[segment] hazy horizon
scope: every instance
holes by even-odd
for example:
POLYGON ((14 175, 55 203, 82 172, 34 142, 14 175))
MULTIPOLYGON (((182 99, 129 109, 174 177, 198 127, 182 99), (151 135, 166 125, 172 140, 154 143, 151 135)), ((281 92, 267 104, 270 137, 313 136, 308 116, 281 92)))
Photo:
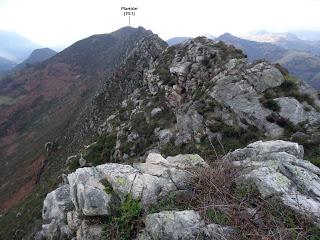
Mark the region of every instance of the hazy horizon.
POLYGON ((71 0, 67 1, 57 0, 31 0, 27 1, 17 0, 0 0, 0 29, 12 31, 28 38, 34 42, 46 47, 65 47, 79 40, 94 34, 108 33, 128 25, 128 18, 121 15, 120 6, 134 6, 138 7, 137 15, 131 19, 132 27, 141 26, 152 31, 165 40, 178 36, 193 37, 206 34, 218 36, 226 32, 239 36, 243 36, 250 32, 264 30, 271 32, 288 32, 300 30, 320 31, 320 17, 318 13, 320 6, 320 0, 284 0, 280 2, 275 0, 265 1, 244 0, 240 2, 235 0, 199 0, 196 5, 191 1, 178 0, 174 2, 167 0, 162 1, 148 0, 112 0, 108 1, 102 0, 71 0))

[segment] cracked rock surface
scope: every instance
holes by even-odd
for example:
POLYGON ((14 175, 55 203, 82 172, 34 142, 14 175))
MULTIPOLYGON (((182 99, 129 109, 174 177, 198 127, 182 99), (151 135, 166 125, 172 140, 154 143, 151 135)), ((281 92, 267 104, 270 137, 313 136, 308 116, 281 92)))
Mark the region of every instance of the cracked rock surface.
POLYGON ((316 223, 320 225, 320 169, 308 161, 303 160, 304 152, 303 147, 296 143, 282 141, 277 139, 276 141, 260 141, 250 144, 245 148, 236 150, 225 156, 225 159, 232 161, 239 166, 244 167, 244 178, 253 182, 256 184, 262 196, 279 195, 285 205, 302 214, 307 216, 316 223))

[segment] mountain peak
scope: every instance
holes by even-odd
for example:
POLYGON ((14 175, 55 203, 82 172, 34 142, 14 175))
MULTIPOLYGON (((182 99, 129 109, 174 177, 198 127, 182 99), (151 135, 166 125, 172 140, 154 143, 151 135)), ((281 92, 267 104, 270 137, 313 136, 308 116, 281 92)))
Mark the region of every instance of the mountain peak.
POLYGON ((35 49, 27 59, 20 64, 15 67, 14 71, 22 70, 23 69, 30 66, 44 61, 56 55, 58 53, 53 50, 49 48, 42 48, 38 49, 35 49))

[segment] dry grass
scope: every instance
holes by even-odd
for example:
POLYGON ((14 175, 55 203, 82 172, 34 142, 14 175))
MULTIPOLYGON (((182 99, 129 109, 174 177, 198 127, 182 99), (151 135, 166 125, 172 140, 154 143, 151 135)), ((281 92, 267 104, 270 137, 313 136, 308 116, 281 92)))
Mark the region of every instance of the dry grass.
POLYGON ((211 168, 203 169, 195 173, 192 182, 193 195, 190 201, 190 206, 202 215, 207 223, 216 223, 221 225, 232 226, 235 230, 232 239, 271 239, 290 240, 295 239, 300 240, 304 239, 319 240, 320 233, 319 229, 314 227, 305 217, 298 215, 291 210, 284 206, 276 196, 272 196, 267 199, 263 199, 260 195, 254 184, 241 184, 240 176, 241 169, 234 167, 228 162, 220 160, 215 162, 211 168))

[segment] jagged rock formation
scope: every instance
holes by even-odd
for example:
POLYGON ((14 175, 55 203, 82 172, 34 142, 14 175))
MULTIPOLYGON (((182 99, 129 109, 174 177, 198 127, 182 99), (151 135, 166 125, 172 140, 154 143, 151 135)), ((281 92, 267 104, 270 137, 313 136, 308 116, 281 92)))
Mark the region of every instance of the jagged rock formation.
MULTIPOLYGON (((186 194, 189 181, 192 175, 190 171, 196 168, 209 167, 205 161, 198 155, 178 155, 174 157, 163 158, 160 154, 150 153, 144 163, 139 163, 132 165, 134 166, 111 163, 89 168, 79 168, 75 172, 68 175, 68 183, 48 194, 44 202, 42 217, 46 224, 42 226, 42 231, 38 234, 38 238, 50 238, 54 236, 59 236, 58 239, 69 236, 72 230, 76 233, 77 239, 92 239, 83 230, 84 220, 88 224, 88 217, 107 216, 111 216, 115 208, 119 207, 119 201, 124 201, 129 194, 132 198, 140 200, 141 204, 144 209, 170 194, 186 194), (68 219, 68 228, 64 223, 68 219)), ((177 213, 177 221, 183 221, 183 219, 191 219, 192 226, 196 223, 200 223, 200 217, 194 212, 187 214, 181 215, 177 213), (195 214, 197 219, 192 219, 195 214)), ((155 220, 155 215, 147 216, 149 222, 155 220)), ((181 227, 187 228, 183 222, 181 227)), ((187 231, 184 235, 191 235, 187 231)), ((100 225, 100 235, 102 227, 100 225)), ((204 223, 201 224, 204 228, 204 223)), ((91 229, 91 226, 86 227, 91 229)))
MULTIPOLYGON (((126 62, 118 73, 112 78, 107 80, 105 89, 94 100, 92 110, 86 111, 86 115, 80 125, 79 135, 74 138, 76 142, 89 132, 97 132, 102 136, 108 136, 112 143, 108 148, 105 160, 121 161, 130 157, 137 159, 145 154, 148 150, 155 149, 166 154, 174 154, 173 144, 177 147, 201 152, 205 148, 212 153, 211 144, 218 145, 218 150, 223 152, 243 146, 249 142, 264 137, 278 138, 283 136, 288 138, 298 132, 305 134, 313 141, 317 138, 320 115, 318 110, 320 106, 318 96, 315 91, 294 79, 282 67, 272 65, 264 61, 248 64, 242 52, 221 42, 200 38, 189 40, 182 44, 173 46, 163 50, 165 46, 156 35, 145 39, 128 58, 126 62), (221 143, 225 147, 221 151, 221 143)), ((89 164, 92 160, 87 151, 83 153, 89 164)))
MULTIPOLYGON (((141 230, 136 239, 142 240, 153 239, 215 239, 231 239, 232 232, 236 230, 228 226, 220 226, 214 223, 206 224, 195 210, 169 211, 164 211, 148 214, 148 206, 155 204, 170 194, 188 195, 190 181, 193 172, 202 168, 211 168, 199 155, 178 155, 174 157, 163 158, 160 154, 150 153, 144 163, 138 163, 131 166, 114 163, 109 163, 89 168, 80 168, 68 175, 68 183, 48 194, 44 202, 42 216, 45 224, 37 235, 37 239, 69 239, 76 234, 76 239, 100 239, 104 233, 112 230, 104 228, 104 223, 92 221, 95 217, 110 216, 124 202, 128 196, 140 201, 145 214, 143 218, 145 227, 141 230)), ((303 147, 295 143, 276 140, 264 142, 260 141, 251 144, 246 147, 227 154, 224 159, 240 166, 244 180, 252 182, 257 185, 262 197, 278 194, 284 203, 298 213, 305 215, 317 224, 320 224, 320 196, 319 198, 320 169, 303 159, 303 147)))

